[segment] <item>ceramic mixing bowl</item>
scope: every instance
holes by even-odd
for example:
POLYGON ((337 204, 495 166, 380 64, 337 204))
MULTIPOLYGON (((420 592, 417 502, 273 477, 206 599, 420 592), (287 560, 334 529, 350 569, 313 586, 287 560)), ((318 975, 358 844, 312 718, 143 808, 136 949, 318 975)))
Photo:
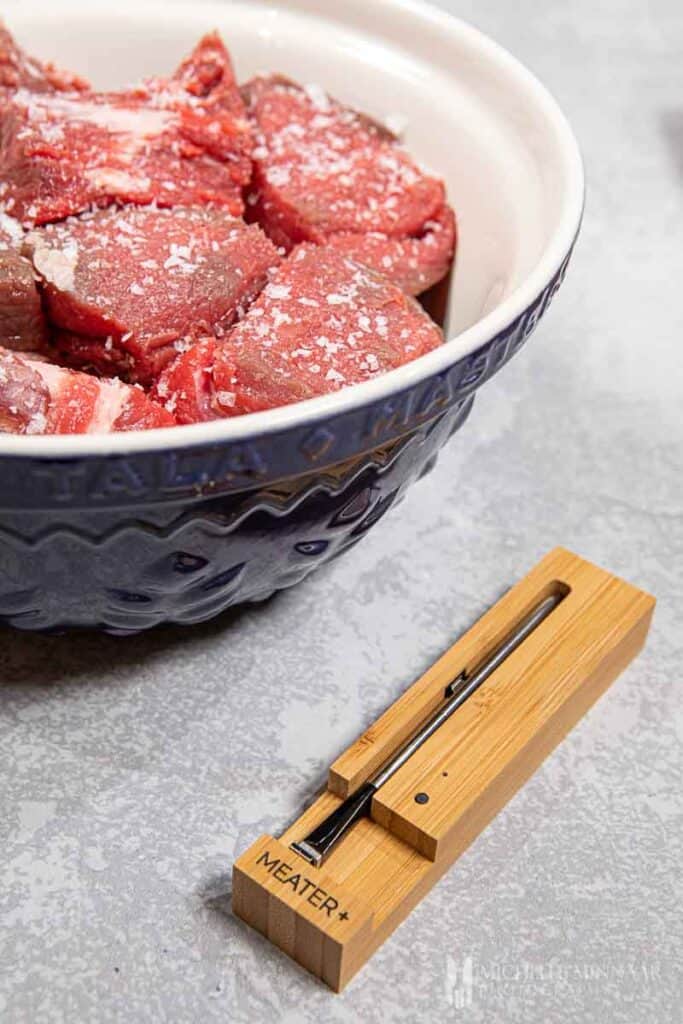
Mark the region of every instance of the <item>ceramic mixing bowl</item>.
POLYGON ((408 486, 432 464, 440 448, 468 416, 475 391, 524 345, 562 282, 580 222, 583 197, 582 165, 575 140, 562 112, 541 84, 510 55, 473 28, 426 5, 405 0, 374 0, 195 3, 122 0, 115 4, 18 2, 3 5, 6 23, 30 51, 83 73, 105 88, 172 68, 200 34, 215 27, 225 36, 241 79, 271 67, 302 81, 319 83, 346 102, 382 119, 401 118, 408 148, 444 178, 459 218, 459 248, 445 315, 446 344, 414 362, 367 383, 303 403, 236 419, 130 434, 0 438, 0 621, 31 631, 94 627, 126 634, 166 621, 189 623, 207 619, 233 603, 264 599, 355 544, 386 515, 408 486))

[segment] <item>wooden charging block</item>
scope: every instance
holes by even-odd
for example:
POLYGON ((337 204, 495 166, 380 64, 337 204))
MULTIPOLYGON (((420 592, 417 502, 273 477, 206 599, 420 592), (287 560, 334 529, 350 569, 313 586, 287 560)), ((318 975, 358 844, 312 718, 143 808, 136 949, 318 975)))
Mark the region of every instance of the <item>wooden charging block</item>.
POLYGON ((653 597, 564 549, 555 549, 508 592, 412 686, 331 766, 327 789, 279 839, 264 835, 236 861, 233 871, 233 911, 336 992, 341 989, 501 809, 640 650, 646 638, 655 603, 653 597), (542 597, 554 592, 567 594, 561 603, 375 795, 369 816, 358 821, 319 867, 314 867, 289 848, 292 841, 302 839, 386 760, 444 699, 445 689, 463 670, 474 671, 542 597))

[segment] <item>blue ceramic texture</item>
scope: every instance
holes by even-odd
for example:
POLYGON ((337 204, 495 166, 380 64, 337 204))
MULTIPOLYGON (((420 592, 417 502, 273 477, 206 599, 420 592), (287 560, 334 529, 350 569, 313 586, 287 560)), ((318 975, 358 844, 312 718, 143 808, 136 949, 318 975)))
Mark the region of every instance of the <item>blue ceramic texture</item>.
POLYGON ((122 455, 50 459, 16 456, 0 456, 0 622, 26 630, 59 631, 71 628, 96 628, 116 633, 136 632, 164 622, 189 623, 204 621, 236 603, 261 600, 297 582, 315 568, 357 543, 398 501, 408 486, 432 466, 441 447, 468 417, 475 391, 526 342, 563 280, 570 253, 557 273, 529 308, 506 329, 444 372, 386 398, 311 424, 294 425, 278 433, 256 436, 234 443, 190 446, 122 455))

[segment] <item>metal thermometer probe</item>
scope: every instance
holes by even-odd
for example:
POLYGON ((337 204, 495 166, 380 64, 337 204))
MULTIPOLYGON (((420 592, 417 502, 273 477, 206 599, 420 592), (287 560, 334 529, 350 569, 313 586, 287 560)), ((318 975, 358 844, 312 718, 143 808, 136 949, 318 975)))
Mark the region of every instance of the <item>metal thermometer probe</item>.
POLYGON ((427 721, 354 793, 349 797, 303 839, 292 843, 290 848, 313 865, 320 865, 357 820, 368 813, 374 795, 438 729, 492 674, 502 663, 529 636, 563 599, 564 594, 554 594, 542 600, 502 642, 471 677, 464 671, 446 688, 445 701, 427 721))

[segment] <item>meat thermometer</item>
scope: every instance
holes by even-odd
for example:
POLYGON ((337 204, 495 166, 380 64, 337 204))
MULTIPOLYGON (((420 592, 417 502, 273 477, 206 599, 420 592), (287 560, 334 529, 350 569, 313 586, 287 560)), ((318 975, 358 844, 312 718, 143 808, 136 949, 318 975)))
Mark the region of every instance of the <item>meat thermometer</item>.
POLYGON ((382 764, 374 774, 303 839, 293 842, 289 848, 315 866, 320 866, 358 819, 368 814, 374 796, 440 727, 454 713, 459 709, 494 672, 550 614, 564 598, 564 593, 557 593, 544 598, 504 639, 472 675, 463 670, 447 687, 442 704, 396 752, 382 764))

